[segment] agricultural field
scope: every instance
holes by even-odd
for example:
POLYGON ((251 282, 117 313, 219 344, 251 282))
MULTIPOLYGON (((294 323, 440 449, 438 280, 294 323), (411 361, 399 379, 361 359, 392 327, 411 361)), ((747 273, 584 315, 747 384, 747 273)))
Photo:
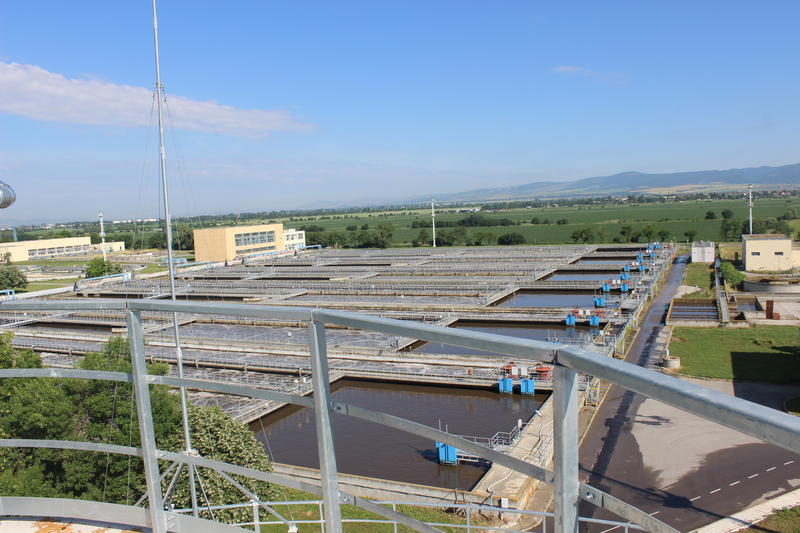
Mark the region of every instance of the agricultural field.
MULTIPOLYGON (((693 200, 689 201, 624 205, 613 204, 567 207, 522 208, 480 213, 492 219, 510 219, 514 225, 465 227, 467 240, 473 240, 477 234, 490 234, 495 238, 506 233, 519 233, 527 244, 557 244, 574 242, 573 234, 578 231, 590 229, 592 238, 587 242, 628 242, 630 237, 620 233, 628 225, 634 232, 651 229, 651 238, 638 240, 672 240, 683 243, 690 239, 719 241, 723 210, 730 210, 737 225, 742 223, 748 214, 744 202, 732 200, 693 200), (714 218, 706 218, 709 211, 713 213, 714 218), (534 218, 539 218, 539 224, 531 223, 534 218)), ((394 230, 390 240, 393 246, 408 246, 418 237, 421 228, 411 227, 415 221, 426 223, 430 222, 430 210, 415 210, 378 212, 277 219, 288 227, 315 229, 325 232, 357 233, 366 229, 374 230, 380 222, 391 224, 394 230)), ((800 211, 800 198, 784 199, 760 199, 754 209, 754 217, 764 219, 780 216, 790 210, 800 211)), ((437 235, 454 228, 441 227, 446 223, 454 224, 470 214, 445 208, 437 212, 437 235)), ((789 220, 789 227, 800 230, 800 220, 789 220)), ((252 220, 241 223, 259 223, 268 221, 252 220)))

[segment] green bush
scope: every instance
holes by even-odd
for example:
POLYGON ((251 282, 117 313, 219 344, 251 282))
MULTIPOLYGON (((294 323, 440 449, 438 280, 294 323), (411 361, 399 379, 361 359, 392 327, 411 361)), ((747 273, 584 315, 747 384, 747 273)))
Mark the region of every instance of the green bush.
POLYGON ((723 261, 720 266, 720 270, 725 282, 734 287, 736 287, 744 281, 747 276, 737 270, 731 262, 727 261, 723 261))

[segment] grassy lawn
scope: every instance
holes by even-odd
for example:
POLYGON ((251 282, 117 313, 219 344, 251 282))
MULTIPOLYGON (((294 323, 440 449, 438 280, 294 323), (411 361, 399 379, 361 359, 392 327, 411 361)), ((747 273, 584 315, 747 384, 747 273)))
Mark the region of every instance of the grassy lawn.
POLYGON ((800 506, 794 508, 781 510, 762 521, 758 523, 754 526, 743 531, 743 533, 795 533, 800 532, 800 506))
POLYGON ((670 354, 681 358, 681 368, 679 372, 689 376, 711 378, 761 381, 782 384, 795 384, 800 373, 800 352, 798 352, 798 328, 790 326, 755 326, 745 329, 674 328, 670 347, 670 354))
POLYGON ((74 277, 76 278, 70 278, 38 282, 29 282, 26 289, 17 290, 16 292, 20 293, 31 292, 50 289, 69 286, 71 287, 80 278, 74 277))
POLYGON ((698 287, 703 291, 686 295, 685 298, 715 298, 713 276, 713 265, 701 263, 689 263, 686 268, 684 277, 683 284, 698 287))
MULTIPOLYGON (((397 511, 424 522, 448 523, 453 524, 465 524, 464 517, 438 509, 397 505, 397 511)), ((278 513, 290 520, 315 520, 319 518, 319 508, 315 503, 305 505, 282 505, 273 506, 278 513)), ((390 533, 394 531, 393 526, 389 524, 361 523, 343 524, 344 531, 348 533, 366 533, 371 532, 384 533, 390 533)), ((380 520, 384 518, 353 506, 343 505, 341 509, 343 519, 374 519, 380 520)), ((289 489, 281 488, 278 498, 284 501, 316 500, 318 498, 311 495, 289 489)), ((319 524, 299 524, 298 533, 320 532, 319 524)), ((271 525, 261 527, 261 532, 277 533, 286 531, 286 525, 271 525)), ((473 515, 472 524, 488 524, 486 520, 473 515)), ((261 520, 276 520, 274 516, 266 516, 266 512, 261 510, 261 520)), ((441 527, 443 531, 456 533, 464 529, 441 527)), ((405 533, 412 531, 404 526, 399 526, 397 531, 405 533)))

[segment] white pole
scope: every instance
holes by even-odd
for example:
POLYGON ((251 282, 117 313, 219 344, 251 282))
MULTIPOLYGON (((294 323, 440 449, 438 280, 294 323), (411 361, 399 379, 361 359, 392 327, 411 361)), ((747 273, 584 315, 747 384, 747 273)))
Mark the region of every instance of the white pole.
POLYGON ((103 214, 101 210, 98 214, 100 225, 100 231, 99 235, 101 239, 101 244, 104 263, 107 259, 105 240, 104 223, 103 214))
POLYGON ((749 234, 752 235, 753 233, 753 217, 752 210, 753 206, 752 197, 752 184, 748 184, 748 196, 749 218, 749 234))
MULTIPOLYGON (((169 201, 163 116, 162 101, 164 94, 160 71, 157 13, 156 8, 156 0, 152 0, 156 81, 156 93, 159 131, 160 171, 162 185, 166 239, 171 300, 176 302, 175 277, 175 267, 173 259, 171 217, 169 206, 169 201)), ((179 388, 185 444, 185 453, 194 455, 191 445, 190 432, 186 391, 184 387, 179 388)), ((173 313, 173 324, 176 353, 176 359, 179 379, 184 377, 183 364, 183 359, 180 341, 179 324, 177 313, 173 313)), ((194 467, 189 465, 188 472, 193 516, 199 516, 196 490, 194 480, 194 467)))
POLYGON ((432 228, 432 243, 433 247, 436 247, 436 237, 435 214, 435 201, 433 198, 431 201, 431 206, 432 228))

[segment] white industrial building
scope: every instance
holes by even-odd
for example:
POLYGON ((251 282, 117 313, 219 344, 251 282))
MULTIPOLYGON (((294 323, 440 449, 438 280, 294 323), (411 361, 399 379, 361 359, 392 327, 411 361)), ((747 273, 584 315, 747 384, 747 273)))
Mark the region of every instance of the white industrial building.
POLYGON ((692 243, 691 254, 691 261, 694 263, 713 263, 715 260, 715 243, 710 241, 700 241, 692 243))

